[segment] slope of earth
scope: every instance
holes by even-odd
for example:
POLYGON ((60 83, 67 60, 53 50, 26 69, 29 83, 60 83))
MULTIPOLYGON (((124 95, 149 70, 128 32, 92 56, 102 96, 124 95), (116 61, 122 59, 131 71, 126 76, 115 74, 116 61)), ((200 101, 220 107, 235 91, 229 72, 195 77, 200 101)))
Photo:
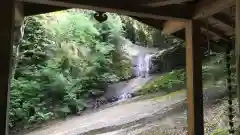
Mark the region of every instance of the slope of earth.
MULTIPOLYGON (((95 135, 99 134, 108 135, 155 135, 160 134, 160 132, 167 131, 173 129, 182 131, 182 134, 185 134, 186 130, 186 97, 185 90, 181 90, 164 96, 159 96, 155 94, 151 96, 142 98, 134 99, 100 110, 94 113, 85 114, 84 116, 77 116, 66 120, 32 132, 24 134, 27 135, 95 135)), ((208 111, 211 107, 212 109, 211 104, 214 105, 214 101, 226 95, 224 88, 223 82, 219 82, 217 85, 207 88, 204 93, 206 105, 208 109, 204 109, 208 111)))
POLYGON ((123 81, 121 82, 108 85, 107 90, 106 88, 106 93, 104 95, 107 99, 113 97, 117 97, 125 93, 134 93, 140 89, 142 87, 151 81, 160 76, 161 76, 160 74, 156 74, 151 76, 146 77, 142 78, 144 77, 137 77, 127 81, 123 81))

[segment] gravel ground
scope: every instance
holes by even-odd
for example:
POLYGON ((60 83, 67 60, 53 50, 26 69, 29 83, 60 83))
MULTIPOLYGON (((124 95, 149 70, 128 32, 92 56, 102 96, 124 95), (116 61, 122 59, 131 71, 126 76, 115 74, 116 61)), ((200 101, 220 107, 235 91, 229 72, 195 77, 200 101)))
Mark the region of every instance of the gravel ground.
MULTIPOLYGON (((37 130, 29 133, 21 134, 24 135, 187 135, 187 129, 186 96, 185 91, 179 91, 163 96, 157 96, 147 99, 132 101, 127 102, 106 108, 103 109, 96 112, 87 114, 83 116, 77 116, 37 130)), ((226 123, 228 122, 225 114, 227 105, 226 100, 221 99, 227 95, 224 89, 224 85, 216 85, 205 89, 204 96, 204 103, 205 125, 206 135, 209 135, 214 129, 227 127, 226 123)))

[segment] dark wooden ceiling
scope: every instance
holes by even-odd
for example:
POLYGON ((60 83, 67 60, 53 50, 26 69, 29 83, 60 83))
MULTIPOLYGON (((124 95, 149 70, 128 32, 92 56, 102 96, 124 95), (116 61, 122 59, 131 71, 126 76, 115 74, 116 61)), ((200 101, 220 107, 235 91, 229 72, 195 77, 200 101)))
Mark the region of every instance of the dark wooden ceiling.
POLYGON ((72 8, 77 8, 88 9, 97 11, 110 12, 127 15, 133 17, 138 20, 144 23, 154 27, 163 31, 163 34, 172 34, 176 35, 181 38, 184 38, 184 33, 185 21, 188 19, 193 19, 198 20, 200 27, 201 25, 202 35, 206 37, 212 41, 223 41, 227 43, 231 43, 231 39, 234 35, 234 17, 235 11, 234 6, 235 0, 119 0, 54 0, 17 0, 23 2, 24 2, 24 13, 26 16, 33 15, 67 9, 72 8))

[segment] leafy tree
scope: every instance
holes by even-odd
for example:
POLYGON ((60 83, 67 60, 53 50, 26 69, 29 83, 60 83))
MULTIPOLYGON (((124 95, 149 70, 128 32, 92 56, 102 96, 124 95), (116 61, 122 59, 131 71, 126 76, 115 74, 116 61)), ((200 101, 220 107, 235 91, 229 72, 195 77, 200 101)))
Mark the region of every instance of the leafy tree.
POLYGON ((11 94, 10 123, 10 127, 15 127, 19 125, 28 125, 46 121, 54 118, 66 116, 66 115, 80 112, 88 106, 87 101, 95 95, 104 91, 103 86, 108 83, 117 81, 121 79, 130 77, 130 71, 121 70, 130 66, 129 61, 119 62, 124 59, 121 57, 112 41, 115 36, 120 36, 123 34, 121 18, 115 14, 108 14, 109 18, 106 22, 102 23, 97 22, 92 16, 93 12, 73 9, 65 11, 57 12, 50 14, 28 17, 26 20, 25 34, 22 40, 14 46, 16 51, 13 56, 14 60, 14 69, 11 94), (120 71, 118 65, 123 65, 120 71))

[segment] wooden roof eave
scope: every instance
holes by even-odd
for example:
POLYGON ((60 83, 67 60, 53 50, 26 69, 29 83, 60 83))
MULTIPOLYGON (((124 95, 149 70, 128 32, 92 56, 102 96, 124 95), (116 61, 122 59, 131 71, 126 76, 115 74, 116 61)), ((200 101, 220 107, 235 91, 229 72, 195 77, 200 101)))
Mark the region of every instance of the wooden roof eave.
MULTIPOLYGON (((202 0, 195 4, 182 4, 176 5, 178 4, 169 5, 157 8, 151 7, 142 7, 138 5, 132 7, 124 6, 116 1, 108 0, 101 1, 89 0, 75 1, 77 0, 54 0, 56 1, 48 0, 17 0, 25 2, 24 10, 25 16, 57 11, 67 9, 72 7, 76 8, 91 9, 98 11, 113 12, 122 14, 130 16, 142 22, 159 29, 163 30, 163 34, 171 34, 175 35, 180 36, 183 40, 185 36, 184 34, 180 34, 185 27, 185 19, 188 18, 200 19, 208 16, 214 14, 214 18, 229 26, 232 21, 231 19, 226 20, 227 17, 220 14, 216 14, 215 13, 232 5, 235 0, 217 0, 209 2, 209 0, 202 0), (227 6, 223 6, 224 3, 227 6), (170 21, 163 21, 168 20, 170 21), (105 3, 108 2, 108 4, 105 3)), ((209 32, 215 35, 228 43, 229 38, 222 32, 216 28, 209 26, 209 32)), ((199 21, 203 29, 206 29, 205 24, 199 21)), ((173 0, 169 0, 167 2, 171 1, 173 0)), ((179 0, 184 1, 186 0, 179 0)), ((173 1, 176 2, 176 0, 173 1)))
POLYGON ((148 1, 141 5, 151 7, 157 7, 169 5, 174 4, 181 4, 182 3, 194 1, 195 0, 159 0, 161 1, 157 0, 152 0, 154 1, 148 1))
POLYGON ((104 0, 105 1, 88 0, 84 0, 80 1, 72 0, 54 0, 56 1, 50 0, 19 0, 17 1, 28 3, 36 3, 31 7, 27 7, 26 11, 26 15, 30 15, 42 13, 45 13, 51 10, 51 8, 57 7, 66 8, 77 8, 95 10, 95 11, 110 12, 127 15, 130 16, 136 16, 146 18, 150 18, 164 20, 184 20, 189 19, 192 17, 192 13, 193 7, 189 5, 177 5, 177 4, 166 6, 155 8, 147 7, 143 7, 139 5, 127 5, 119 4, 115 3, 118 1, 104 0), (41 6, 37 6, 36 4, 41 4, 43 5, 41 6))
POLYGON ((69 8, 55 6, 49 5, 38 4, 32 3, 25 3, 24 6, 24 15, 26 16, 30 16, 35 15, 48 13, 58 11, 65 10, 69 8))

